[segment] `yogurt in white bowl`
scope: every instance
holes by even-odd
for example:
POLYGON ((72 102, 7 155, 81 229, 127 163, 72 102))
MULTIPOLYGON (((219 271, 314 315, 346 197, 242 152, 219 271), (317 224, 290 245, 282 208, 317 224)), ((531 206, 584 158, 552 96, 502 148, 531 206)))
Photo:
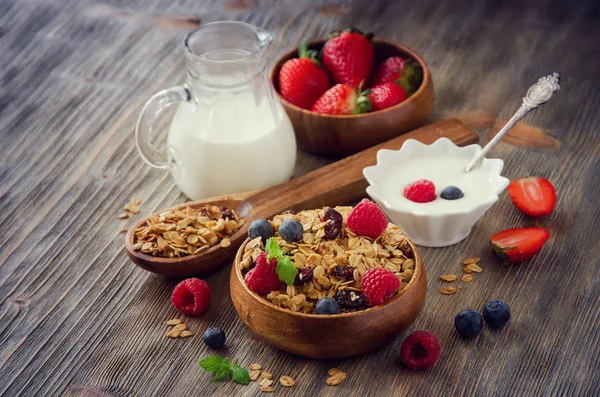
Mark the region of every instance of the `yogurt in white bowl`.
POLYGON ((465 169, 470 162, 482 149, 480 145, 471 145, 460 148, 447 138, 440 138, 430 146, 412 139, 407 140, 399 150, 379 150, 377 154, 377 165, 364 168, 363 173, 369 184, 367 192, 386 213, 393 223, 397 224, 414 243, 428 247, 442 247, 456 244, 468 236, 472 227, 497 200, 499 195, 509 185, 509 180, 501 175, 504 163, 501 159, 483 159, 479 166, 467 173, 465 169), (405 197, 404 188, 423 178, 434 183, 436 197, 433 201, 422 203, 412 201, 405 197), (452 200, 443 199, 440 192, 448 186, 458 187, 463 193, 463 197, 452 200))

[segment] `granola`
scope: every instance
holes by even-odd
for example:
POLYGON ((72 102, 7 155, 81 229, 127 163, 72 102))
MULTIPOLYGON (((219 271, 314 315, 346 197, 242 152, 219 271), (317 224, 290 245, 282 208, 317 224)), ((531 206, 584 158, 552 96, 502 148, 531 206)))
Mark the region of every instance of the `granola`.
POLYGON ((179 257, 198 253, 218 244, 222 247, 228 247, 231 243, 229 237, 235 233, 244 223, 244 219, 239 217, 234 210, 215 206, 207 205, 197 209, 189 207, 180 210, 168 211, 150 217, 144 225, 135 230, 134 249, 153 256, 170 257, 179 257))
MULTIPOLYGON (((274 238, 290 258, 299 273, 293 285, 285 285, 279 290, 273 291, 266 296, 267 300, 278 306, 295 312, 314 313, 317 300, 327 297, 335 299, 340 306, 342 312, 351 312, 368 308, 367 302, 362 293, 361 286, 362 277, 369 268, 383 267, 394 273, 401 282, 400 290, 404 289, 413 276, 415 268, 414 254, 404 233, 396 225, 389 223, 384 233, 375 239, 357 235, 347 228, 346 222, 352 206, 334 207, 343 217, 341 229, 335 239, 328 239, 332 232, 326 235, 327 220, 322 220, 328 208, 302 211, 295 214, 287 213, 275 216, 270 222, 276 232, 274 238), (278 228, 285 219, 295 219, 303 225, 304 233, 300 241, 293 243, 286 242, 279 235, 278 228)), ((240 265, 242 272, 249 271, 259 254, 265 250, 260 236, 246 243, 240 265)))

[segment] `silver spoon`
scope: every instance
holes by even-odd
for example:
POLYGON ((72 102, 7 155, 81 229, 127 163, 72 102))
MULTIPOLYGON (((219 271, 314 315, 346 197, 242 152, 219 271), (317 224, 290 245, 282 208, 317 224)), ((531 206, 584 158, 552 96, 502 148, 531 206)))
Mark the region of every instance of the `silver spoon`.
POLYGON ((513 116, 496 135, 478 154, 465 169, 466 172, 470 172, 516 123, 520 120, 530 111, 535 109, 542 104, 548 101, 554 92, 560 90, 559 82, 560 74, 555 72, 551 75, 545 76, 541 78, 533 85, 529 88, 521 106, 513 116))

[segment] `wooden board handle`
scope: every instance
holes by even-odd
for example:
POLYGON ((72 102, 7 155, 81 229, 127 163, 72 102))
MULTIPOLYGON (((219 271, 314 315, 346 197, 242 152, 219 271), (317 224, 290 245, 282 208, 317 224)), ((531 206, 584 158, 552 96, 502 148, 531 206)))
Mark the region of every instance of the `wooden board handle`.
POLYGON ((252 208, 252 219, 263 218, 268 219, 287 210, 303 210, 345 204, 365 197, 368 184, 363 176, 362 171, 365 167, 376 164, 376 154, 378 150, 385 149, 398 150, 407 139, 416 139, 426 144, 430 144, 442 137, 448 138, 460 146, 477 143, 479 139, 478 135, 457 119, 448 119, 418 129, 402 135, 378 145, 294 179, 279 185, 267 189, 247 199, 252 208))

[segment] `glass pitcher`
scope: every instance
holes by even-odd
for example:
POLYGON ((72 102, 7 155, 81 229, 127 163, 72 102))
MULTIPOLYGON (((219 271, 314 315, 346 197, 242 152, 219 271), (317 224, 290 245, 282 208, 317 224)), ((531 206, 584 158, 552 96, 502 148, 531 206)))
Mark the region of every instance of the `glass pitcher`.
POLYGON ((209 23, 187 34, 184 40, 184 48, 187 67, 187 79, 183 85, 160 91, 148 100, 141 112, 135 130, 136 145, 141 156, 150 166, 170 170, 176 183, 186 196, 194 200, 233 193, 265 188, 288 180, 292 175, 296 157, 296 142, 291 122, 275 95, 266 73, 266 49, 275 34, 242 22, 225 21, 209 23), (153 146, 150 139, 152 126, 157 116, 164 107, 177 102, 178 106, 168 131, 166 151, 153 146))

